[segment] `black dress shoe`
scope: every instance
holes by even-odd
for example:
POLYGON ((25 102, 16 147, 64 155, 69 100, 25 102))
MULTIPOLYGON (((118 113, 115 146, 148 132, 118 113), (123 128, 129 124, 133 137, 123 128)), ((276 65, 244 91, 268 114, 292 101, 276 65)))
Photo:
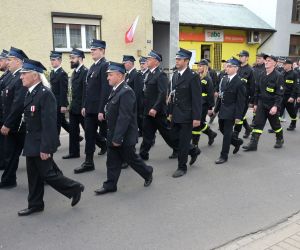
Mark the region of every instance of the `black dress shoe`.
POLYGON ((140 154, 139 154, 141 158, 145 161, 149 160, 149 156, 148 155, 140 154))
POLYGON ((17 183, 16 182, 12 183, 10 183, 0 182, 0 189, 8 189, 13 188, 17 186, 17 183))
POLYGON ((62 159, 69 159, 76 158, 80 158, 80 155, 76 155, 71 154, 64 156, 63 155, 62 159))
POLYGON ((153 180, 153 176, 151 172, 150 178, 149 176, 146 180, 145 178, 144 186, 146 187, 150 186, 153 180))
POLYGON ((177 159, 178 157, 178 153, 175 151, 173 151, 171 155, 170 154, 169 159, 177 159))
POLYGON ((71 205, 73 207, 79 202, 81 198, 81 194, 84 190, 84 186, 81 184, 80 183, 79 191, 75 194, 73 195, 71 205))
POLYGON ((95 170, 94 163, 92 162, 84 162, 81 166, 75 169, 74 168, 74 173, 77 174, 81 173, 95 170))
POLYGON ((98 154, 99 155, 103 155, 107 152, 107 148, 101 148, 98 154))
POLYGON ((148 166, 151 167, 151 173, 147 179, 145 179, 144 186, 145 187, 149 187, 151 185, 153 178, 153 168, 154 167, 148 166))
POLYGON ((175 178, 177 178, 182 176, 186 174, 187 171, 186 170, 178 169, 173 173, 172 177, 175 178))
POLYGON ((101 195, 112 192, 116 192, 117 190, 118 189, 109 190, 102 187, 103 188, 98 189, 94 191, 96 195, 101 195))
POLYGON ((22 210, 18 212, 18 216, 27 216, 37 212, 41 212, 45 209, 42 207, 33 207, 29 208, 22 210))
POLYGON ((239 151, 240 147, 240 145, 239 145, 235 146, 235 147, 233 151, 233 154, 235 154, 239 151))
POLYGON ((195 151, 191 154, 191 158, 189 164, 190 166, 194 164, 196 161, 198 157, 201 153, 201 150, 197 147, 196 147, 192 150, 195 151))
POLYGON ((215 161, 215 164, 222 164, 228 161, 227 160, 227 159, 220 157, 219 159, 215 161))

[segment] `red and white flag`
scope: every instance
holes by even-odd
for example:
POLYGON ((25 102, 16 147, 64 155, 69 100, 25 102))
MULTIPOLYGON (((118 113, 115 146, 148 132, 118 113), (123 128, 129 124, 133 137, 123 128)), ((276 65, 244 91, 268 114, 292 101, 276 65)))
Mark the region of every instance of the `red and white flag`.
POLYGON ((140 16, 137 16, 133 23, 127 32, 126 31, 125 38, 125 43, 132 43, 133 41, 135 31, 138 23, 139 17, 140 16))

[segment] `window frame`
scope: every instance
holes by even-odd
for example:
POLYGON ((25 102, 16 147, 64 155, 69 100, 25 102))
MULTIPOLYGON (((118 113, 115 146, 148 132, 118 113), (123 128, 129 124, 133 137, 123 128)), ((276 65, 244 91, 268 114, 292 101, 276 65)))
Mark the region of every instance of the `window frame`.
POLYGON ((299 4, 299 13, 300 11, 300 0, 293 0, 292 13, 292 15, 291 22, 295 24, 299 24, 300 22, 300 12, 299 15, 299 19, 297 19, 297 4, 299 4))
MULTIPOLYGON (((94 25, 97 27, 96 30, 96 38, 98 39, 102 39, 102 32, 101 25, 102 15, 77 14, 75 13, 54 12, 51 12, 52 33, 52 44, 53 50, 63 52, 69 52, 73 49, 71 47, 61 48, 55 48, 54 41, 54 23, 55 25, 54 19, 57 18, 64 18, 66 19, 66 23, 64 23, 66 26, 66 38, 67 46, 70 45, 70 29, 69 25, 73 23, 67 23, 67 18, 72 18, 90 20, 99 21, 99 25, 94 25)), ((81 49, 85 52, 90 52, 90 49, 86 47, 86 26, 89 26, 89 24, 80 24, 81 26, 81 36, 82 48, 78 48, 81 49)))

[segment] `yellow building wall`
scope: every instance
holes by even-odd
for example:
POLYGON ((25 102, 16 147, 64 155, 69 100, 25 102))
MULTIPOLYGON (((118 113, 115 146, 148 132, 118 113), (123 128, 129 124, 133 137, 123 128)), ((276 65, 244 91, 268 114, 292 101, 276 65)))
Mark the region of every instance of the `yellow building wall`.
MULTIPOLYGON (((51 12, 61 12, 94 15, 102 15, 101 25, 102 37, 107 43, 106 58, 109 60, 120 62, 123 54, 130 54, 138 58, 137 51, 141 49, 142 55, 146 55, 153 47, 152 0, 133 0, 129 1, 109 0, 86 0, 82 1, 76 0, 28 0, 24 1, 16 0, 1 0, 1 16, 0 29, 1 33, 0 44, 0 49, 8 49, 12 46, 23 49, 29 58, 35 59, 41 61, 46 67, 50 69, 49 54, 53 47, 51 12), (126 32, 139 14, 140 18, 136 31, 133 44, 125 44, 124 38, 126 32), (151 43, 146 42, 151 39, 151 43)), ((71 71, 68 58, 68 53, 64 53, 63 58, 63 67, 69 74, 71 71)), ((88 67, 92 64, 90 54, 86 53, 85 65, 88 67)))
MULTIPOLYGON (((257 49, 260 44, 247 44, 247 31, 241 30, 228 29, 224 29, 224 35, 236 35, 245 37, 245 41, 242 43, 238 43, 222 42, 222 59, 226 60, 233 56, 237 57, 237 54, 242 50, 246 50, 250 53, 249 59, 249 63, 251 66, 254 62, 255 64, 257 49)), ((179 43, 180 47, 190 50, 196 50, 196 61, 201 60, 201 45, 211 45, 211 58, 212 66, 214 63, 214 45, 218 42, 192 41, 180 41, 179 43)), ((194 27, 180 26, 180 32, 190 33, 197 34, 206 32, 204 27, 194 27)))

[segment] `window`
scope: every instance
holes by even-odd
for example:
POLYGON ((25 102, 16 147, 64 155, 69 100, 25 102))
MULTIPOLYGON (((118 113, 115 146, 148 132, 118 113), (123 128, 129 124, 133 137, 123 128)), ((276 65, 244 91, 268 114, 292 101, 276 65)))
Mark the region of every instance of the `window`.
POLYGON ((56 51, 70 51, 74 48, 78 48, 83 50, 88 51, 90 47, 90 42, 93 38, 100 39, 101 37, 101 22, 101 16, 100 16, 64 13, 52 13, 53 40, 53 46, 56 51))
POLYGON ((290 37, 290 41, 289 56, 300 56, 300 35, 291 35, 290 37))
POLYGON ((300 23, 300 0, 293 0, 292 18, 292 22, 295 23, 300 23))

